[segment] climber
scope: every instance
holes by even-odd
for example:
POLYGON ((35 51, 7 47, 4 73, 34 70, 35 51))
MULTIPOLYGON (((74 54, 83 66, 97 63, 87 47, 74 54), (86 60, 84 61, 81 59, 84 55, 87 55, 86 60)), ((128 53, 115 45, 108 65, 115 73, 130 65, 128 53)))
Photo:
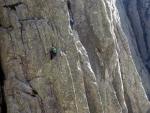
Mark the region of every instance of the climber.
POLYGON ((50 56, 51 60, 55 57, 57 56, 58 50, 57 48, 53 47, 50 49, 50 56))

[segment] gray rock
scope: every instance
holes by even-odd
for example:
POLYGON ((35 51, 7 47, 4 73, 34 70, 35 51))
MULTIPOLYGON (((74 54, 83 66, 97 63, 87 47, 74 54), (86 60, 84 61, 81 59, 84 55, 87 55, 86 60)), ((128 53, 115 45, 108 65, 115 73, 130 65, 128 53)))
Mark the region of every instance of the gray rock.
POLYGON ((6 0, 5 2, 1 0, 0 4, 0 48, 1 64, 0 68, 5 73, 0 76, 6 79, 1 79, 2 84, 0 84, 0 112, 15 113, 148 113, 150 109, 150 104, 146 94, 149 90, 148 86, 149 84, 148 73, 146 70, 144 60, 148 56, 147 52, 149 47, 145 43, 146 37, 142 34, 149 30, 147 25, 143 27, 140 21, 142 16, 144 22, 143 11, 146 11, 146 18, 148 18, 148 6, 143 3, 144 9, 140 4, 137 12, 136 0, 131 1, 113 0, 72 0, 68 1, 64 0, 47 0, 43 1, 39 0, 30 0, 19 2, 15 0, 6 0), (53 46, 59 50, 53 59, 50 58, 50 51, 53 46), (146 82, 144 83, 145 89, 144 89, 141 79, 146 82), (130 6, 134 6, 132 11, 130 6), (140 51, 143 46, 143 50, 141 53, 140 51), (134 21, 135 16, 138 18, 134 21), (5 105, 5 111, 3 108, 5 105), (11 25, 11 30, 9 29, 11 25))

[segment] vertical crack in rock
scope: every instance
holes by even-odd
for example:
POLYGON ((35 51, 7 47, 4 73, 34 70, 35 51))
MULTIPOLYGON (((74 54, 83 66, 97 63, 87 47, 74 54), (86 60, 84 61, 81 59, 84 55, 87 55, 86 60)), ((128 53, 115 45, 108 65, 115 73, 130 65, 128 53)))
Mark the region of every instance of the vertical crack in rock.
POLYGON ((23 23, 21 21, 20 23, 21 27, 20 25, 20 31, 21 35, 20 33, 21 36, 20 36, 24 50, 25 57, 27 53, 25 48, 25 44, 23 36, 23 23))
POLYGON ((36 90, 34 89, 33 88, 30 83, 29 83, 32 89, 33 94, 32 95, 33 97, 37 97, 37 98, 39 102, 42 113, 45 113, 44 104, 42 99, 36 90))
POLYGON ((5 76, 2 69, 1 62, 0 60, 0 112, 3 113, 7 113, 7 107, 5 99, 4 86, 5 76))
POLYGON ((92 92, 91 91, 92 87, 89 85, 88 84, 86 79, 84 76, 84 80, 85 92, 87 99, 87 101, 90 113, 96 113, 97 111, 97 107, 96 109, 97 105, 96 107, 95 102, 94 97, 92 97, 92 92))
POLYGON ((71 4, 72 5, 70 1, 68 0, 67 1, 67 5, 69 13, 69 17, 71 17, 69 19, 71 20, 69 20, 71 28, 73 29, 74 23, 74 19, 72 10, 71 6, 72 8, 71 4))
POLYGON ((128 109, 128 113, 134 113, 132 109, 132 104, 130 99, 127 93, 126 94, 126 90, 124 93, 126 104, 128 109))

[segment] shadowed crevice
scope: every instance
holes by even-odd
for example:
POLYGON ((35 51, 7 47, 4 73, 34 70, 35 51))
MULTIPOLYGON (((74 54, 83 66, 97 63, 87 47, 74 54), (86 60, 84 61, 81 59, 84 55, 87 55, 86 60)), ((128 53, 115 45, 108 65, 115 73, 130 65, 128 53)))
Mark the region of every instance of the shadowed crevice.
POLYGON ((17 2, 17 3, 9 5, 5 5, 2 7, 7 8, 8 8, 12 10, 16 11, 16 7, 19 7, 17 6, 24 4, 21 2, 17 2))
POLYGON ((0 63, 0 109, 1 111, 0 112, 3 113, 7 113, 7 107, 5 99, 4 88, 4 86, 5 76, 2 69, 1 62, 0 63))
POLYGON ((72 9, 72 5, 70 1, 68 0, 67 3, 68 13, 69 11, 70 24, 70 25, 73 30, 74 23, 74 19, 72 9))

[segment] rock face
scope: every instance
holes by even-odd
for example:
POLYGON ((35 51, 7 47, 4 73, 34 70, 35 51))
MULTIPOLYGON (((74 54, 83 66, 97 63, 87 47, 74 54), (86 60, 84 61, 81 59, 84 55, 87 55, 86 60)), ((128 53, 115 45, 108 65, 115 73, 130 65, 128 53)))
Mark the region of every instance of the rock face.
MULTIPOLYGON (((148 0, 131 0, 133 1, 128 0, 124 0, 123 2, 126 12, 127 17, 123 16, 121 12, 120 13, 122 16, 120 16, 122 21, 122 25, 124 26, 124 29, 128 29, 129 30, 124 30, 128 36, 127 38, 129 39, 131 48, 134 48, 134 50, 132 50, 133 56, 134 60, 135 58, 135 63, 137 67, 137 69, 142 78, 144 87, 145 87, 148 96, 150 99, 150 86, 149 88, 150 83, 150 79, 149 75, 150 71, 150 44, 149 46, 150 40, 150 5, 150 1, 148 0), (129 21, 127 26, 126 24, 125 26, 125 22, 126 22, 129 21), (126 19, 125 18, 128 18, 128 20, 126 19)), ((119 4, 118 5, 119 7, 119 4)))
POLYGON ((0 0, 0 65, 0 112, 3 113, 150 113, 150 104, 146 94, 149 94, 149 90, 148 86, 150 83, 148 77, 148 57, 149 45, 147 44, 149 35, 148 16, 148 1, 144 0, 131 0, 117 0, 73 0, 69 1, 65 0, 21 0, 0 0), (51 58, 52 52, 49 51, 54 47, 57 51, 55 58, 51 58), (145 83, 145 89, 144 89, 139 75, 141 75, 142 79, 145 83))

